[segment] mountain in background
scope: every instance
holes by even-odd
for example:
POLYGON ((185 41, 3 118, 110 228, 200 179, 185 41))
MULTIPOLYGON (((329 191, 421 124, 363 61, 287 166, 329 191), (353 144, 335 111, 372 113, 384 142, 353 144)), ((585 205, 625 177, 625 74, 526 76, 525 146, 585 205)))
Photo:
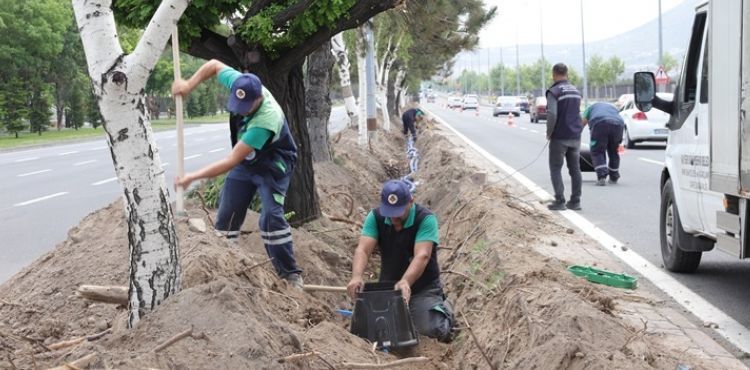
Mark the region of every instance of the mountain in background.
MULTIPOLYGON (((596 54, 606 59, 612 56, 617 56, 625 62, 625 75, 630 75, 633 71, 646 70, 656 71, 658 61, 658 18, 647 23, 622 34, 603 40, 586 43, 586 55, 587 59, 596 54)), ((687 47, 695 9, 701 0, 688 0, 662 14, 663 32, 663 49, 680 61, 687 47)), ((564 62, 580 73, 582 64, 582 54, 580 42, 579 44, 544 45, 545 59, 551 63, 564 62)), ((454 70, 458 75, 462 69, 471 69, 486 73, 488 64, 487 49, 478 49, 473 53, 465 53, 459 54, 454 70)), ((519 45, 519 64, 532 64, 541 57, 540 44, 519 45)), ((504 64, 510 67, 515 67, 515 47, 502 47, 502 55, 504 64)), ((493 66, 500 63, 501 48, 490 48, 489 63, 493 66)))

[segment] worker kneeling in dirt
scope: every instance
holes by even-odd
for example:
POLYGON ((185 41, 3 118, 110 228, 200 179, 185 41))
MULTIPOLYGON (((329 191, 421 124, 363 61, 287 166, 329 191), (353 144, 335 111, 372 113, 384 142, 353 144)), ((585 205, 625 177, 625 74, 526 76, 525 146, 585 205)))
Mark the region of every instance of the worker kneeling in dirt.
POLYGON ((360 239, 353 260, 352 278, 347 287, 349 295, 353 298, 364 287, 363 274, 371 253, 378 246, 381 256, 380 281, 397 281, 393 289, 400 290, 409 307, 414 325, 420 334, 446 342, 451 341, 454 318, 451 307, 443 292, 437 256, 438 236, 438 225, 437 220, 430 210, 414 202, 407 184, 400 180, 390 180, 383 185, 380 207, 372 210, 365 219, 360 239))

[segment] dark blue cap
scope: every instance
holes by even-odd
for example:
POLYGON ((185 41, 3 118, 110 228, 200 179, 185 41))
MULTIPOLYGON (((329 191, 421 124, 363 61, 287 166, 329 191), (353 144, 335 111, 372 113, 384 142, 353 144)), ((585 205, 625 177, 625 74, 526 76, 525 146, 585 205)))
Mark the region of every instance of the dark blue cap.
POLYGON ((408 184, 400 180, 388 180, 383 186, 381 194, 381 202, 379 211, 382 216, 389 217, 401 217, 405 212, 407 207, 412 199, 408 184))
POLYGON ((248 114, 255 100, 262 95, 262 85, 260 80, 256 75, 249 73, 244 73, 233 82, 227 106, 228 111, 237 114, 248 114))

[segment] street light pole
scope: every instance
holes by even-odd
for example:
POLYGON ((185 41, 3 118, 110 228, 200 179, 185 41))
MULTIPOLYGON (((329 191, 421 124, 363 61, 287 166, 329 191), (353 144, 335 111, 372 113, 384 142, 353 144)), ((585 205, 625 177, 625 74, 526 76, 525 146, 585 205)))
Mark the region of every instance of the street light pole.
POLYGON ((540 66, 541 74, 541 94, 544 95, 546 89, 545 72, 544 46, 543 45, 543 20, 542 5, 541 0, 539 3, 540 7, 540 11, 539 15, 540 23, 540 34, 541 56, 540 66))
POLYGON ((662 13, 661 0, 659 0, 658 3, 659 14, 658 18, 659 34, 659 65, 663 67, 663 56, 662 23, 662 13))
POLYGON ((519 53, 519 49, 518 40, 516 36, 516 89, 516 96, 520 95, 520 72, 519 53))
POLYGON ((501 44, 500 49, 500 65, 501 67, 500 71, 501 91, 501 96, 505 96, 504 83, 504 72, 505 68, 503 58, 503 48, 501 44))
POLYGON ((583 0, 580 0, 581 23, 582 37, 582 45, 583 67, 583 91, 584 107, 588 106, 588 85, 586 67, 585 41, 584 23, 583 0))

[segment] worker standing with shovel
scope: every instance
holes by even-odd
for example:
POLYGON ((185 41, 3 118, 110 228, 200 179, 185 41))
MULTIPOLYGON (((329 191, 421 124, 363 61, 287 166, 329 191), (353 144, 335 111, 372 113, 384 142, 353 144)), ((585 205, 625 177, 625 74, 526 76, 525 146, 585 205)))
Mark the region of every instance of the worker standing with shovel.
POLYGON ((296 288, 302 289, 303 281, 294 257, 291 229, 284 216, 284 201, 297 155, 297 149, 281 107, 255 74, 242 73, 216 60, 211 60, 202 65, 188 80, 176 80, 172 86, 172 94, 186 96, 201 83, 214 76, 218 77, 220 83, 231 91, 226 108, 232 113, 244 116, 237 142, 228 156, 197 171, 175 178, 175 186, 186 188, 195 180, 215 177, 228 172, 221 194, 215 229, 231 240, 237 239, 249 205, 256 191, 261 198, 262 208, 259 220, 260 235, 277 274, 296 288))

